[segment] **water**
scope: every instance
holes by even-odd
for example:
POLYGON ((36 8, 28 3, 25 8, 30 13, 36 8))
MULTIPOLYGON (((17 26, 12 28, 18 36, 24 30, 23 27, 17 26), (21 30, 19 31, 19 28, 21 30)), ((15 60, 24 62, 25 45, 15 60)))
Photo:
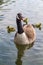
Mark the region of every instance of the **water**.
POLYGON ((43 0, 24 0, 26 1, 22 0, 14 0, 16 1, 12 0, 0 0, 0 65, 43 65, 43 0), (15 32, 13 32, 9 34, 7 31, 6 27, 9 25, 10 27, 10 25, 16 28, 16 21, 15 23, 16 19, 16 14, 19 12, 21 12, 24 16, 29 18, 29 23, 31 23, 36 24, 34 23, 41 22, 42 23, 42 27, 41 31, 37 29, 36 30, 36 35, 37 33, 36 37, 37 37, 35 42, 34 43, 34 44, 27 46, 19 46, 15 45, 14 40, 14 38, 15 32))

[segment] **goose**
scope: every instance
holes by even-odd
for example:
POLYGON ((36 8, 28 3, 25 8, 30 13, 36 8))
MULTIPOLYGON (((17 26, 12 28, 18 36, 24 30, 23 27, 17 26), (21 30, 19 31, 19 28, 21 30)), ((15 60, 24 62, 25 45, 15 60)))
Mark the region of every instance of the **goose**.
POLYGON ((32 24, 27 24, 23 26, 22 23, 22 21, 26 18, 23 17, 21 13, 18 13, 16 17, 17 30, 17 31, 14 38, 14 42, 17 44, 24 45, 31 44, 35 41, 36 37, 36 33, 34 27, 33 28, 32 24))

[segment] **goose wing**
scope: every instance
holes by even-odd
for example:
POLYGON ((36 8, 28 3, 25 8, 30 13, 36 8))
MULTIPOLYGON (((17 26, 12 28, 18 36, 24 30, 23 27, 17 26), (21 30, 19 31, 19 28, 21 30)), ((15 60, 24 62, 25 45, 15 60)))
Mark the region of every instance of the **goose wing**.
POLYGON ((26 34, 28 38, 29 39, 33 39, 31 40, 35 39, 36 35, 35 30, 31 24, 27 24, 29 25, 25 25, 24 24, 23 29, 26 34))

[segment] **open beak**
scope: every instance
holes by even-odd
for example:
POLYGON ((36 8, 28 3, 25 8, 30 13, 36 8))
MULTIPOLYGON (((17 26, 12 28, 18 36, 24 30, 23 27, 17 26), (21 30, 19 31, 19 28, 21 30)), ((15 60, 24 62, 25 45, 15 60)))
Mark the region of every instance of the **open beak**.
POLYGON ((20 19, 23 21, 24 19, 25 18, 21 15, 20 19))
POLYGON ((24 16, 22 19, 23 23, 26 19, 24 16))
POLYGON ((21 20, 24 21, 25 19, 25 17, 21 16, 21 20))
POLYGON ((26 19, 23 17, 22 20, 23 21, 26 19))
POLYGON ((24 18, 21 20, 27 24, 28 22, 28 18, 24 18))

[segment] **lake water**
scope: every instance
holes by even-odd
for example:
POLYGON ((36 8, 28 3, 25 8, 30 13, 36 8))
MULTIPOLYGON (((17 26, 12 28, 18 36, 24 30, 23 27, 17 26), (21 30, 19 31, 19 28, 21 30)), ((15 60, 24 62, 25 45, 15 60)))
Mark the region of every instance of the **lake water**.
POLYGON ((16 1, 12 0, 0 0, 0 65, 43 65, 43 0, 14 0, 16 1), (15 32, 9 33, 8 34, 6 27, 7 29, 8 24, 10 27, 10 25, 16 28, 16 21, 15 23, 16 19, 16 16, 18 12, 21 12, 24 16, 29 18, 29 23, 33 24, 32 23, 34 24, 38 22, 41 22, 42 24, 42 29, 41 30, 37 29, 35 29, 36 31, 36 42, 35 40, 34 44, 27 46, 19 46, 15 45, 14 40, 15 32))

